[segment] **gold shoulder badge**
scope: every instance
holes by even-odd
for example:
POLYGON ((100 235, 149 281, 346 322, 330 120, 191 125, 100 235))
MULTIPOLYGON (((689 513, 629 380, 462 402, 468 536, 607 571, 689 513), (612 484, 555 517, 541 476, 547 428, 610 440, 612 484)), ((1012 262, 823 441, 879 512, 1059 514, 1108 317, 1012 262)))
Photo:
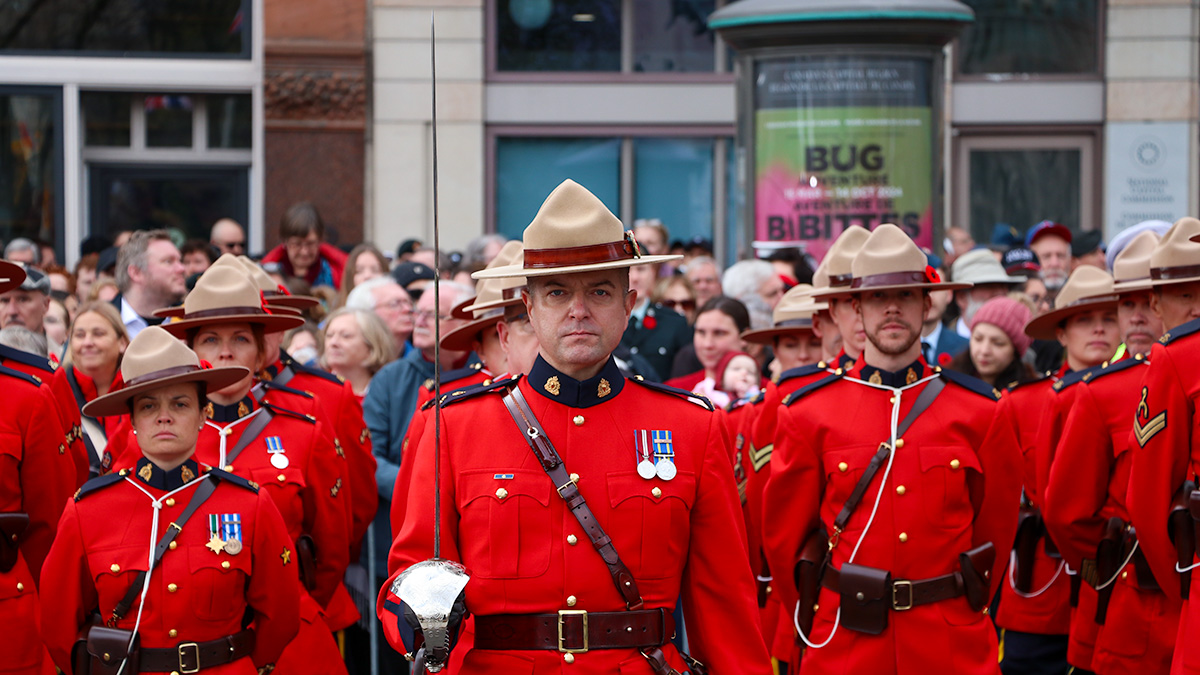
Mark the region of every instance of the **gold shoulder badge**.
POLYGON ((1163 334, 1160 338, 1160 343, 1167 344, 1170 340, 1171 336, 1170 332, 1168 332, 1163 334))
POLYGON ((424 381, 422 386, 428 391, 432 391, 434 388, 434 379, 430 378, 424 381))
POLYGON ((1135 417, 1134 432, 1135 439, 1140 447, 1144 447, 1153 437, 1166 428, 1167 424, 1167 415, 1165 410, 1151 418, 1147 402, 1148 392, 1148 387, 1143 387, 1141 399, 1137 408, 1137 413, 1135 417))
POLYGON ((543 387, 547 392, 554 396, 559 395, 561 386, 557 376, 553 376, 544 383, 543 387))
POLYGON ((603 398, 610 394, 612 390, 609 382, 604 378, 599 381, 597 393, 598 397, 603 398))

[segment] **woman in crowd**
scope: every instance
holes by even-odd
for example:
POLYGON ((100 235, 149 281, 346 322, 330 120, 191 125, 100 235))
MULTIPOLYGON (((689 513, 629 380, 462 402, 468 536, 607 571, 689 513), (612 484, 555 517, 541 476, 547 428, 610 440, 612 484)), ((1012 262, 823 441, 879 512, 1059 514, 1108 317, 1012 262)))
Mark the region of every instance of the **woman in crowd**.
POLYGON ((282 342, 282 349, 301 365, 316 367, 321 354, 323 350, 321 342, 321 331, 315 324, 306 321, 304 325, 287 331, 282 342))
POLYGON ((69 313, 64 303, 56 297, 50 297, 48 306, 43 319, 43 327, 49 346, 55 358, 62 358, 61 349, 66 343, 68 328, 70 322, 69 313))
POLYGON ((389 272, 390 267, 384 255, 374 246, 368 243, 364 243, 357 246, 350 252, 343 275, 341 287, 339 291, 337 308, 345 306, 347 297, 354 287, 370 279, 383 276, 389 272))
POLYGON ((703 380, 708 379, 719 382, 717 369, 726 353, 737 351, 745 351, 746 345, 739 335, 750 328, 749 314, 744 304, 736 299, 719 295, 705 304, 698 312, 694 327, 693 343, 696 357, 702 366, 700 370, 684 376, 668 380, 666 384, 690 391, 703 380))
POLYGON ((194 457, 208 393, 244 379, 250 373, 243 367, 206 368, 190 350, 159 327, 149 327, 136 337, 122 366, 127 386, 91 401, 83 412, 90 417, 130 415, 141 455, 134 468, 89 481, 66 505, 41 578, 55 582, 41 585, 43 605, 54 610, 41 612, 41 634, 60 670, 77 673, 72 653, 82 632, 86 640, 83 657, 91 663, 92 672, 198 672, 237 675, 268 671, 297 632, 298 596, 294 547, 281 517, 266 491, 258 491, 248 481, 216 469, 208 472, 194 457), (126 650, 135 635, 136 655, 126 650), (252 619, 253 629, 244 628, 246 618, 252 619))
POLYGON ((395 359, 397 349, 393 338, 382 322, 373 312, 358 309, 344 308, 332 314, 326 324, 323 340, 324 352, 321 357, 321 363, 326 369, 350 382, 355 395, 361 400, 365 394, 371 379, 382 367, 395 359))
POLYGON ((1020 384, 1033 381, 1037 376, 1023 358, 1033 340, 1023 331, 1032 316, 1028 301, 1010 296, 1002 296, 987 301, 976 313, 971 324, 971 334, 968 348, 956 357, 951 364, 951 368, 980 379, 999 389, 1010 389, 1020 384))
POLYGON ((306 281, 311 287, 326 286, 336 289, 341 285, 343 269, 347 260, 346 254, 325 241, 325 225, 315 206, 307 201, 291 205, 281 219, 279 231, 283 243, 270 251, 263 257, 263 263, 277 263, 282 274, 287 277, 297 277, 306 281))
POLYGON ((680 274, 660 279, 655 285, 651 298, 651 304, 660 304, 680 314, 686 318, 689 325, 693 324, 696 318, 697 298, 694 287, 686 277, 680 274))

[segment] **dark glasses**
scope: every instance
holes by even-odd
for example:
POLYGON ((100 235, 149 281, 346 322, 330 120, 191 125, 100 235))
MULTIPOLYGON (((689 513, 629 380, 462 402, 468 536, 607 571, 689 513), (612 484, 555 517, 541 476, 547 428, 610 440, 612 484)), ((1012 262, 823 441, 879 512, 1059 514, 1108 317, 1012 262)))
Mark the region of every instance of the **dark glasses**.
POLYGON ((673 300, 665 299, 660 301, 660 304, 677 312, 694 310, 696 306, 696 301, 688 299, 682 300, 673 300))

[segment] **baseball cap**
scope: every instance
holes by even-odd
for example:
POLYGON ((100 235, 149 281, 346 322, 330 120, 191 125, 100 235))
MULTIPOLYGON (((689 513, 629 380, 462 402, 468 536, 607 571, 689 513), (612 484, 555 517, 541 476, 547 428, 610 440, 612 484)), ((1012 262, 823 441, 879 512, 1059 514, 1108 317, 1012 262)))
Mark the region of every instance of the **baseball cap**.
POLYGON ((1103 248, 1102 234, 1097 230, 1082 232, 1071 241, 1071 253, 1073 257, 1079 257, 1103 248))
POLYGON ((1032 227, 1027 234, 1025 240, 1025 246, 1030 247, 1039 237, 1049 234, 1053 234, 1058 236, 1070 243, 1073 239, 1070 229, 1065 226, 1053 221, 1047 220, 1043 220, 1032 227))
POLYGON ((403 287, 407 289, 408 285, 415 281, 422 280, 431 280, 435 279, 435 275, 434 270, 421 263, 411 262, 405 262, 395 267, 391 272, 391 276, 403 287))
POLYGON ((1011 275, 1023 272, 1027 272, 1036 275, 1041 269, 1039 260, 1037 256, 1032 250, 1022 247, 1009 249, 1002 257, 1001 264, 1007 274, 1011 275))

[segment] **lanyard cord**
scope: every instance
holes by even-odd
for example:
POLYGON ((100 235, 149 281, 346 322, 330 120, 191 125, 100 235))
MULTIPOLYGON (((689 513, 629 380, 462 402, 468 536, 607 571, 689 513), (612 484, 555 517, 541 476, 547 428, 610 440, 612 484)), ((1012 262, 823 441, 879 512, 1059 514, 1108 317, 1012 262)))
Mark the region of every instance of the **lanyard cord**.
POLYGON ((204 423, 208 426, 217 430, 219 435, 219 459, 218 466, 223 469, 226 465, 226 457, 227 439, 235 426, 252 419, 260 413, 264 408, 260 407, 247 415, 224 426, 215 423, 210 420, 206 419, 204 423))

